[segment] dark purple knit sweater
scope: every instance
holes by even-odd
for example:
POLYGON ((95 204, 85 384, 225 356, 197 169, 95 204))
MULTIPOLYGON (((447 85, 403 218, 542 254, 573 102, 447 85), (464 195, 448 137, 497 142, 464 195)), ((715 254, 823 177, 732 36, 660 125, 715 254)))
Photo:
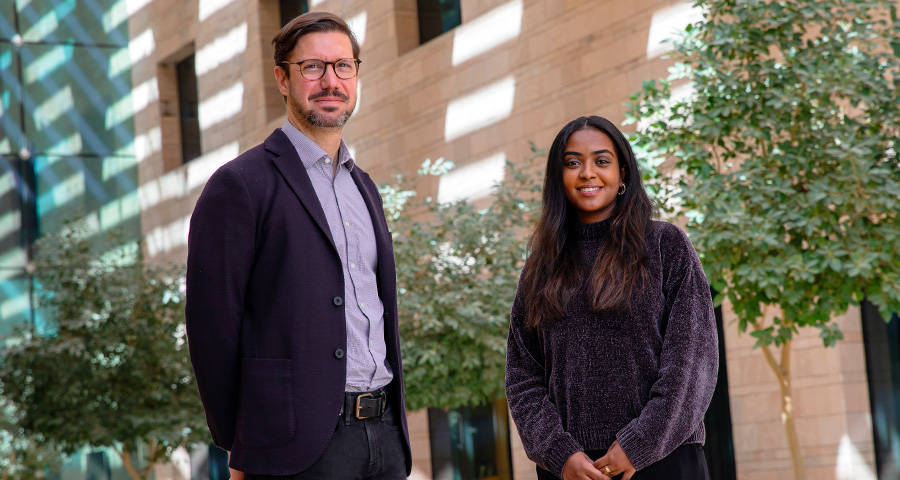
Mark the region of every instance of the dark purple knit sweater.
MULTIPOLYGON (((638 471, 661 459, 683 444, 705 442, 703 419, 716 383, 718 360, 717 334, 709 287, 697 255, 686 235, 675 225, 654 221, 646 236, 648 281, 646 289, 634 289, 630 310, 619 314, 592 312, 589 306, 589 286, 587 282, 567 309, 567 317, 544 323, 539 329, 528 329, 520 290, 512 308, 507 357, 506 391, 511 412, 528 456, 540 466, 560 476, 568 457, 580 450, 606 450, 616 438, 638 471)), ((609 229, 609 219, 593 224, 577 226, 578 243, 585 261, 581 271, 586 273, 609 229)))

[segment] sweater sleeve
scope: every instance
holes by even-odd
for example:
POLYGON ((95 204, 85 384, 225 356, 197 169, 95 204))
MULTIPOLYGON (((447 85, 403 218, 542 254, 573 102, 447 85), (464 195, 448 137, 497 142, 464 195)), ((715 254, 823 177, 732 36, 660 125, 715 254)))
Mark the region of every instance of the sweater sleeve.
POLYGON ((561 478, 563 468, 569 457, 584 448, 563 427, 561 417, 557 407, 550 399, 539 338, 536 330, 526 328, 524 303, 521 298, 521 291, 517 291, 511 314, 507 351, 506 390, 508 403, 526 453, 530 459, 543 468, 554 473, 561 478))
POLYGON ((704 414, 711 400, 717 379, 718 359, 718 342, 712 302, 708 284, 697 254, 684 232, 670 224, 659 224, 663 231, 658 245, 662 271, 662 283, 667 315, 660 358, 658 378, 652 386, 648 402, 639 415, 617 433, 617 439, 636 469, 640 470, 663 458, 691 437, 702 425, 704 414))

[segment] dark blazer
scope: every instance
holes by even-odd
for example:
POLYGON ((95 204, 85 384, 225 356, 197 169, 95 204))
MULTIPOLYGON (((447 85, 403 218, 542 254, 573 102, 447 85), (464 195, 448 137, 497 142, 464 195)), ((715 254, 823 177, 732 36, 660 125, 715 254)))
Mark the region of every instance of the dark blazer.
MULTIPOLYGON (((231 468, 255 474, 284 475, 304 471, 320 457, 331 439, 341 408, 346 376, 346 337, 343 269, 324 213, 297 151, 284 133, 278 128, 265 141, 218 169, 207 182, 191 218, 188 246, 186 315, 190 353, 210 432, 216 445, 231 452, 231 468)), ((368 207, 377 241, 377 280, 383 305, 387 358, 395 375, 388 392, 404 431, 407 474, 412 468, 405 411, 398 325, 395 269, 391 238, 376 185, 358 165, 350 172, 368 207)))

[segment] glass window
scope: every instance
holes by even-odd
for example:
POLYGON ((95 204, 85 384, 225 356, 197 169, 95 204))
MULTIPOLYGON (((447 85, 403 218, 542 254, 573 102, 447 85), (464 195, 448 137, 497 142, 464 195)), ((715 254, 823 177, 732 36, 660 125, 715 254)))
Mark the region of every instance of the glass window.
POLYGON ((308 2, 305 0, 279 0, 279 6, 280 24, 282 27, 296 17, 309 11, 308 6, 308 2))
POLYGON ((420 44, 423 44, 447 31, 451 30, 461 24, 461 12, 459 0, 417 0, 417 4, 419 31, 419 38, 420 44))
POLYGON ((120 0, 92 0, 89 9, 74 0, 32 0, 25 2, 2 2, 18 4, 18 18, 20 31, 27 42, 73 43, 79 45, 102 45, 123 47, 128 45, 127 22, 127 10, 124 2, 120 0))
POLYGON ((879 307, 865 300, 861 306, 863 334, 872 421, 874 444, 878 478, 883 480, 900 478, 900 318, 896 312, 889 317, 889 322, 885 322, 886 315, 879 311, 879 307))
POLYGON ((49 153, 67 155, 81 154, 94 155, 111 155, 118 151, 130 148, 134 140, 134 133, 128 49, 81 47, 66 45, 26 45, 21 50, 22 71, 26 105, 32 105, 25 114, 24 131, 32 149, 39 154, 49 153))
POLYGON ((200 156, 201 152, 201 142, 198 109, 199 102, 198 97, 197 80, 195 68, 195 56, 192 54, 176 64, 176 70, 178 90, 181 133, 182 155, 182 162, 186 163, 200 156))
POLYGON ((432 464, 432 477, 436 480, 473 480, 480 479, 503 480, 511 479, 510 467, 508 411, 505 398, 491 404, 474 407, 465 407, 447 411, 437 408, 429 408, 428 413, 431 444, 432 464))
POLYGON ((21 113, 21 90, 18 75, 18 56, 12 43, 0 39, 0 154, 9 153, 17 153, 22 146, 21 113))

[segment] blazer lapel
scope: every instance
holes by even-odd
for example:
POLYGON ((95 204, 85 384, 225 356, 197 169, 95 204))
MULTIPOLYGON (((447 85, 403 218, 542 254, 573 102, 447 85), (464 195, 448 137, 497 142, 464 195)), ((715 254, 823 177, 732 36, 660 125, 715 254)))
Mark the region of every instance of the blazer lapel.
POLYGON ((324 212, 304 166, 291 142, 281 130, 277 128, 265 141, 265 148, 273 154, 272 162, 323 233, 329 240, 336 252, 335 244, 324 212))
POLYGON ((376 240, 377 258, 378 256, 379 287, 383 281, 390 282, 381 289, 383 303, 387 306, 394 304, 395 286, 395 280, 396 276, 392 244, 391 234, 388 228, 382 207, 382 203, 377 189, 372 188, 373 184, 369 176, 357 166, 350 172, 366 204, 372 222, 376 240), (384 294, 390 295, 390 298, 385 298, 384 294))

